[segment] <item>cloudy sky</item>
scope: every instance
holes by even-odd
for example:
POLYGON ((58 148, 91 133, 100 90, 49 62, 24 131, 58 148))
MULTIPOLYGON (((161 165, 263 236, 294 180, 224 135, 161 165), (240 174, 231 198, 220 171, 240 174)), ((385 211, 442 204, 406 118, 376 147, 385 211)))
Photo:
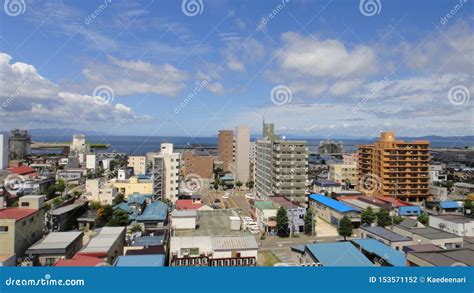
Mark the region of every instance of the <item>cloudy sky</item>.
POLYGON ((393 130, 403 136, 442 135, 474 135, 474 25, 474 1, 395 1, 380 0, 342 1, 279 0, 275 1, 187 0, 183 1, 117 1, 111 0, 89 1, 36 1, 6 0, 0 13, 0 131, 15 128, 71 128, 100 131, 110 134, 198 136, 215 135, 218 129, 234 128, 238 124, 248 124, 253 133, 260 133, 262 118, 275 123, 279 133, 315 137, 374 137, 381 130, 393 130))

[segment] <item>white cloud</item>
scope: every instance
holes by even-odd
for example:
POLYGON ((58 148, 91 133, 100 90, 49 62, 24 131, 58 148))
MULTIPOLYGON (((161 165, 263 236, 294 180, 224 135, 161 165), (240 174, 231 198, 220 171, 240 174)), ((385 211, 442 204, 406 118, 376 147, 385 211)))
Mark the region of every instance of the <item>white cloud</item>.
POLYGON ((211 83, 205 88, 210 92, 219 95, 223 95, 225 92, 224 88, 220 82, 214 82, 216 83, 211 83))
POLYGON ((101 85, 106 85, 112 88, 117 95, 125 95, 150 93, 173 97, 178 95, 185 86, 184 82, 188 76, 185 72, 180 70, 169 64, 156 65, 146 62, 138 60, 124 60, 109 56, 107 64, 90 64, 82 71, 85 77, 96 86, 101 85))

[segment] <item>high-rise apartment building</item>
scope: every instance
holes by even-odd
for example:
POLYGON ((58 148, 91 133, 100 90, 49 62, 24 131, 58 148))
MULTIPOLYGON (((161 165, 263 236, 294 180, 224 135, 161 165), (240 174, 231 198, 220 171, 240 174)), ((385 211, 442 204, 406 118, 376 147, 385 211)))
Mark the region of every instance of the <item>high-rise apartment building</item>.
POLYGON ((133 168, 134 173, 135 175, 146 174, 147 172, 147 157, 145 156, 129 156, 128 159, 127 166, 133 168))
POLYGON ((220 130, 218 136, 218 156, 220 161, 222 161, 224 171, 227 172, 231 171, 232 167, 234 152, 234 143, 233 141, 234 139, 232 130, 220 130))
POLYGON ((274 134, 274 128, 273 124, 267 124, 263 123, 263 138, 256 141, 256 161, 255 176, 256 180, 255 185, 257 193, 262 196, 287 196, 292 197, 305 196, 307 185, 308 149, 306 145, 306 141, 295 141, 282 139, 274 134))
POLYGON ((366 194, 376 196, 385 196, 394 197, 406 201, 419 201, 425 199, 429 193, 429 141, 419 141, 407 142, 395 139, 395 132, 382 132, 379 141, 372 144, 358 146, 358 158, 357 162, 358 184, 358 189, 366 194))
POLYGON ((9 145, 8 135, 0 133, 0 170, 3 170, 8 168, 9 145))
POLYGON ((156 197, 163 199, 167 199, 174 203, 178 199, 179 189, 180 158, 180 153, 173 152, 173 143, 162 143, 159 153, 153 157, 153 192, 156 197))
POLYGON ((250 162, 249 154, 250 142, 250 132, 249 127, 245 126, 237 126, 236 130, 235 143, 235 158, 234 165, 235 182, 240 182, 244 184, 249 181, 249 176, 250 172, 249 168, 250 162))

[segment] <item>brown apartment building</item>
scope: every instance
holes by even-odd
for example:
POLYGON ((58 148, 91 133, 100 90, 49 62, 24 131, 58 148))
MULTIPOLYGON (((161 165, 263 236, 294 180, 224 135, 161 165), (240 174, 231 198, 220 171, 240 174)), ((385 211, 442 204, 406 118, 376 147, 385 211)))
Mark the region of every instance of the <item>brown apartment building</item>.
POLYGON ((394 197, 404 201, 420 201, 429 196, 429 141, 417 141, 407 142, 395 139, 395 132, 381 132, 380 140, 372 144, 362 145, 358 146, 357 172, 358 180, 358 189, 368 195, 394 197))
POLYGON ((192 151, 187 151, 184 155, 184 176, 191 174, 196 174, 203 178, 213 178, 213 167, 214 161, 212 156, 196 155, 192 151))
POLYGON ((224 171, 227 172, 231 171, 231 168, 233 160, 233 156, 234 152, 233 150, 234 146, 233 139, 234 139, 233 132, 232 130, 220 130, 218 136, 218 156, 220 161, 222 161, 224 171))

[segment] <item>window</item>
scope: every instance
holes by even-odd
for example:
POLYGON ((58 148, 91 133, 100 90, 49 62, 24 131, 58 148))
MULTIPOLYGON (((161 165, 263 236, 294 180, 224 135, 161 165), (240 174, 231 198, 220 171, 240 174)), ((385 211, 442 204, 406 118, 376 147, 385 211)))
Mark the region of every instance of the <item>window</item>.
POLYGON ((56 259, 54 258, 45 258, 45 266, 51 266, 55 263, 56 259))
POLYGON ((28 207, 29 206, 29 202, 22 202, 21 205, 23 207, 28 207))
POLYGON ((10 227, 6 226, 0 226, 0 232, 8 232, 8 228, 10 227))

